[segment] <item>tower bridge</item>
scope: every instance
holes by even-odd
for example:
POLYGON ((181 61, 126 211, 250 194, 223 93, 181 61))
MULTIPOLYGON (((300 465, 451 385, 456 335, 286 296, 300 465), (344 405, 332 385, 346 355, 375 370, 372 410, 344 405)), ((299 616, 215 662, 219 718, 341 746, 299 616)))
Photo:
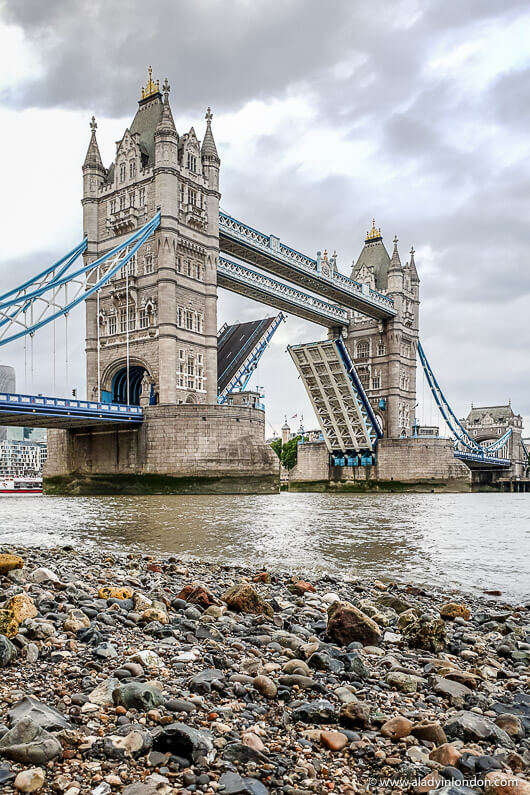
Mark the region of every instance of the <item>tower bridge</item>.
POLYGON ((367 481, 386 484, 396 480, 429 488, 470 488, 470 468, 507 475, 527 472, 520 426, 512 421, 503 433, 480 435, 474 419, 458 421, 438 384, 419 340, 420 283, 413 250, 403 266, 395 237, 391 256, 374 221, 348 277, 339 271, 336 255, 307 255, 219 209, 220 161, 208 108, 202 141, 192 126, 188 132, 177 132, 170 105, 168 80, 160 87, 150 74, 133 119, 117 144, 114 162, 104 167, 97 141, 97 123, 92 117, 89 145, 83 166, 83 238, 70 252, 32 278, 0 295, 0 348, 23 338, 32 350, 34 335, 64 319, 66 335, 70 311, 85 304, 87 398, 83 400, 0 393, 0 424, 36 425, 49 428, 45 482, 51 491, 276 491, 279 461, 264 441, 264 411, 257 395, 247 397, 244 388, 287 311, 326 329, 328 339, 290 347, 289 351, 321 424, 324 442, 300 445, 292 482, 367 481), (219 286, 281 311, 277 317, 217 331, 217 300, 219 286), (418 357, 436 404, 452 438, 419 438, 414 432, 418 357))

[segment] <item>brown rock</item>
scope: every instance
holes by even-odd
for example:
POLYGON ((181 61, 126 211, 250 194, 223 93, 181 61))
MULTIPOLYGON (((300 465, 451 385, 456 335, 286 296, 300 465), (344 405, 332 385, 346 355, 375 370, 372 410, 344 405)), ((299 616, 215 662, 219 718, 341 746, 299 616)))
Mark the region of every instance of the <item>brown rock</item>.
POLYGON ((479 677, 469 672, 458 669, 453 669, 441 674, 447 679, 451 681, 455 681, 470 688, 475 689, 479 681, 479 677))
POLYGON ((169 624, 169 619, 168 615, 166 611, 156 607, 150 607, 143 612, 141 616, 141 623, 149 623, 153 621, 157 621, 161 624, 169 624))
POLYGON ((447 737, 443 728, 438 722, 424 720, 414 725, 411 731, 411 734, 418 739, 431 742, 438 746, 440 746, 447 743, 447 737))
POLYGON ((253 582, 259 583, 257 582, 265 583, 267 584, 271 582, 271 578, 269 573, 267 572, 260 572, 253 577, 253 582))
POLYGON ((467 621, 471 618, 471 613, 469 609, 463 605, 455 602, 450 602, 443 605, 439 610, 441 618, 448 620, 453 620, 458 617, 460 617, 467 621))
POLYGON ((6 608, 12 615, 15 620, 20 623, 29 618, 33 618, 38 615, 38 611, 29 595, 25 593, 14 595, 7 603, 6 608))
POLYGON ((347 602, 335 602, 328 608, 328 618, 327 633, 337 644, 345 646, 352 642, 358 641, 367 646, 377 646, 381 639, 381 632, 377 624, 360 610, 347 602))
POLYGON ((444 742, 432 751, 429 756, 430 759, 444 766, 455 766, 462 753, 450 743, 444 742))
POLYGON ((434 692, 449 700, 450 702, 456 706, 462 706, 466 697, 471 695, 472 691, 467 686, 440 676, 433 676, 433 688, 434 692))
POLYGON ((237 612, 266 615, 272 618, 274 613, 271 605, 263 599, 257 591, 248 583, 241 583, 229 589, 222 597, 230 609, 237 612))
POLYGON ((349 702, 342 705, 339 715, 339 723, 347 728, 356 727, 367 728, 370 724, 370 708, 368 704, 364 702, 357 701, 353 702, 349 702))
MULTIPOLYGON (((445 645, 446 637, 445 625, 443 619, 437 619, 431 620, 426 616, 420 616, 420 617, 404 626, 401 631, 404 640, 406 640, 411 648, 416 648, 434 652, 436 654, 444 649, 445 645)), ((405 614, 402 614, 400 617, 401 620, 405 614)))
POLYGON ((192 604, 196 604, 205 609, 214 605, 220 605, 220 602, 207 587, 199 583, 186 585, 178 595, 177 598, 182 599, 192 604))
POLYGON ((252 748, 258 751, 263 752, 267 749, 259 736, 252 732, 247 732, 242 737, 242 743, 247 746, 252 748))
POLYGON ((484 790, 487 795, 530 795, 530 782, 514 775, 503 771, 493 771, 486 774, 484 778, 484 790))
POLYGON ((349 742, 348 737, 341 732, 331 731, 322 731, 320 735, 320 739, 323 745, 332 751, 341 751, 349 742))
POLYGON ((518 716, 506 713, 498 716, 495 720, 496 725, 507 733, 510 737, 519 738, 524 737, 524 730, 522 722, 518 716))
POLYGON ((98 597, 102 599, 110 599, 112 598, 120 600, 131 599, 133 596, 133 592, 129 588, 123 587, 105 586, 100 588, 98 592, 98 597))
POLYGON ((261 694, 267 698, 275 698, 277 694, 277 688, 274 682, 268 676, 264 675, 257 675, 253 681, 253 685, 261 694))
POLYGON ((309 592, 314 593, 316 590, 312 584, 306 581, 300 580, 294 582, 289 586, 289 590, 295 594, 302 595, 309 592))
POLYGON ((410 734, 413 725, 411 721, 402 716, 396 716, 385 722, 381 728, 381 734, 386 737, 396 740, 402 739, 410 734))
POLYGON ((0 575, 3 575, 14 569, 19 569, 23 567, 24 563, 23 559, 19 556, 14 554, 2 553, 0 556, 0 575))

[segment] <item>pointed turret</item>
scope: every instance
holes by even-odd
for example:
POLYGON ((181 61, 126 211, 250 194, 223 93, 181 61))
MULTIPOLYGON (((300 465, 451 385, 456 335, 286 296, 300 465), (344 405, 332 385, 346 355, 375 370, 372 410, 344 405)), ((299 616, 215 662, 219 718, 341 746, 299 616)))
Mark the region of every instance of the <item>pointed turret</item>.
POLYGON ((155 136, 161 135, 165 136, 178 137, 174 121, 169 103, 169 98, 170 86, 166 77, 163 86, 163 103, 161 117, 156 127, 155 136))
POLYGON ((413 245, 410 250, 410 260, 409 265, 411 282, 414 283, 419 284, 420 280, 416 268, 414 255, 415 251, 413 245))
POLYGON ((83 169, 91 169, 103 172, 105 171, 101 157, 96 137, 97 123, 93 115, 90 124, 91 132, 91 136, 89 145, 83 166, 83 169))
POLYGON ((398 250, 398 239, 396 235, 394 236, 393 243, 394 247, 392 256, 390 262, 388 273, 389 274, 393 272, 401 272, 402 268, 401 262, 398 250))
POLYGON ((359 272, 367 274, 369 272, 373 275, 375 290, 386 290, 388 285, 388 270, 390 263, 390 258, 384 244, 380 228, 375 228, 375 219, 373 219, 372 227, 371 231, 366 233, 365 244, 360 255, 352 270, 351 278, 357 281, 359 272))
POLYGON ((205 117, 207 123, 206 130, 202 144, 201 151, 201 157, 203 161, 207 160, 215 162, 220 165, 220 161, 217 150, 211 127, 211 121, 213 117, 210 107, 208 107, 205 117))

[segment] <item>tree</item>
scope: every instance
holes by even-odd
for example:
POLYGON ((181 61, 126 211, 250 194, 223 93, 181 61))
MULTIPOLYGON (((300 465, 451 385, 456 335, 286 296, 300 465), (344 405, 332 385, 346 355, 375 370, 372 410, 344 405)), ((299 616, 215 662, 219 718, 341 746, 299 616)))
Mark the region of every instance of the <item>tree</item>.
POLYGON ((302 437, 298 435, 282 446, 281 455, 281 464, 287 469, 291 469, 297 464, 297 453, 298 443, 302 437))
POLYGON ((282 445, 282 439, 280 438, 276 438, 278 439, 274 439, 271 443, 270 446, 276 454, 281 461, 282 445))

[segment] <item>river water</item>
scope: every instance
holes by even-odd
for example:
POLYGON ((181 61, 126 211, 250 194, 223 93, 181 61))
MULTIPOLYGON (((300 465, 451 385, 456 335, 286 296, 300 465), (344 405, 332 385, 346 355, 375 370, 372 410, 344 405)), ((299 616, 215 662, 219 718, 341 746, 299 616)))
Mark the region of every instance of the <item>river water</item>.
POLYGON ((468 591, 501 590, 504 597, 516 600, 530 597, 530 494, 438 494, 364 495, 284 494, 249 496, 192 496, 84 497, 5 496, 0 499, 0 545, 48 546, 67 545, 160 552, 219 561, 287 569, 309 577, 313 571, 345 575, 365 575, 468 591))

